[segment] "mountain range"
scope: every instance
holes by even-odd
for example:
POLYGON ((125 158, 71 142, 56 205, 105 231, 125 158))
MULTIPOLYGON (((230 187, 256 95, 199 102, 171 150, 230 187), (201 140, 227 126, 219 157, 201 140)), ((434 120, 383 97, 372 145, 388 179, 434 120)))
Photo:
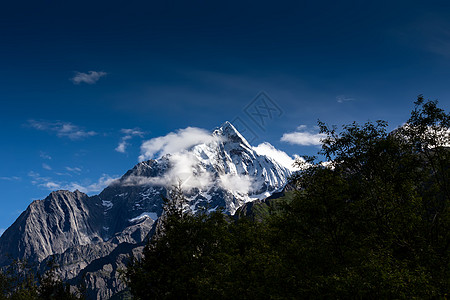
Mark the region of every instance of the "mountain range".
POLYGON ((73 192, 62 190, 52 192, 46 199, 33 201, 0 238, 0 267, 7 267, 13 259, 26 260, 36 265, 37 270, 44 272, 48 267, 50 262, 57 265, 57 274, 63 280, 75 285, 81 282, 86 286, 88 299, 108 299, 120 293, 126 286, 120 279, 119 270, 124 268, 130 253, 138 257, 163 211, 164 201, 173 185, 179 187, 183 192, 187 201, 187 208, 194 213, 199 210, 213 211, 222 208, 226 214, 234 214, 238 208, 253 201, 264 199, 283 190, 292 171, 291 167, 281 163, 276 157, 251 146, 230 122, 226 122, 211 132, 208 138, 173 153, 167 153, 156 159, 142 161, 104 189, 99 195, 89 196, 77 190, 73 192))

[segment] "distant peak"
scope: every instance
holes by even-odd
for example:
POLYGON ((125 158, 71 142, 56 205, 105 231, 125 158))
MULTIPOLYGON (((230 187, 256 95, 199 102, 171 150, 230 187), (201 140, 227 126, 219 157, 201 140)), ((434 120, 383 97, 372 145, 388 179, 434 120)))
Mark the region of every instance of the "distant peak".
POLYGON ((247 141, 242 135, 234 126, 231 122, 227 121, 225 121, 221 126, 213 131, 214 136, 215 135, 224 137, 233 142, 236 142, 244 144, 250 148, 251 147, 247 141))
POLYGON ((237 129, 233 126, 231 122, 227 121, 226 121, 218 128, 220 129, 225 133, 240 134, 237 129))
POLYGON ((57 198, 63 196, 70 197, 74 196, 75 197, 82 197, 87 196, 86 194, 82 192, 77 189, 78 190, 76 190, 72 192, 68 190, 59 190, 53 191, 45 198, 48 199, 57 198))

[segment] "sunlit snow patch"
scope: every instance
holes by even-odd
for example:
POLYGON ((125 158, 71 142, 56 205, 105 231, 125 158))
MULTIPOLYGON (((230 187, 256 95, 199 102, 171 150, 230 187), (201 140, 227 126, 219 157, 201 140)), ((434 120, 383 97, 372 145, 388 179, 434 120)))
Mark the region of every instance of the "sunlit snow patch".
POLYGON ((156 213, 152 212, 145 212, 140 215, 134 218, 127 220, 130 222, 134 222, 142 220, 146 218, 149 218, 155 221, 156 219, 157 221, 158 217, 156 213))
POLYGON ((110 201, 102 200, 102 204, 105 208, 106 209, 111 209, 113 207, 113 203, 110 201))

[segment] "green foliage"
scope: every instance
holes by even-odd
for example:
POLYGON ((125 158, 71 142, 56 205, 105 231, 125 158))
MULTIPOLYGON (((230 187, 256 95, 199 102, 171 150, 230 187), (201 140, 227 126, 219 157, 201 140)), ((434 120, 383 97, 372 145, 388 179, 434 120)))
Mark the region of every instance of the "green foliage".
POLYGON ((33 267, 22 261, 15 261, 6 269, 6 273, 0 273, 0 300, 79 300, 84 299, 84 297, 75 293, 70 291, 70 286, 64 283, 56 277, 56 265, 51 265, 51 269, 42 276, 36 276, 33 271, 33 267))
POLYGON ((48 264, 50 268, 43 276, 39 277, 39 285, 38 289, 39 295, 39 299, 58 300, 81 300, 85 297, 77 292, 72 292, 69 285, 63 282, 58 278, 56 273, 58 266, 52 258, 48 264))
POLYGON ((437 101, 426 101, 419 95, 415 108, 405 126, 391 133, 386 133, 387 123, 382 121, 360 125, 354 123, 343 127, 342 133, 319 122, 322 133, 326 134, 320 154, 327 159, 326 163, 318 162, 313 158, 297 163, 308 167, 291 178, 297 190, 274 206, 272 201, 253 206, 253 213, 241 213, 242 218, 234 221, 219 212, 195 215, 183 213, 182 196, 180 189, 168 203, 167 212, 161 222, 161 233, 151 240, 145 249, 143 260, 133 260, 126 273, 132 294, 140 299, 184 299, 198 298, 237 299, 349 298, 446 298, 450 291, 450 210, 449 188, 450 162, 449 115, 437 107, 437 101))
POLYGON ((37 282, 35 274, 32 271, 32 267, 26 261, 22 261, 14 260, 11 265, 7 268, 5 272, 0 272, 0 299, 24 300, 33 299, 38 299, 37 282))

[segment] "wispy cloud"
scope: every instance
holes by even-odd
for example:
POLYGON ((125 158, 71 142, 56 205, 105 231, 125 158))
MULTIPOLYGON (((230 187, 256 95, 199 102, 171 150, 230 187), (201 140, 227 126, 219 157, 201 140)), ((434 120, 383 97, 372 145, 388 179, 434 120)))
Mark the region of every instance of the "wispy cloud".
POLYGON ((115 151, 122 153, 125 153, 126 152, 126 148, 128 144, 126 141, 127 140, 122 140, 115 149, 115 151))
POLYGON ((202 189, 211 185, 213 180, 212 174, 208 170, 204 170, 198 167, 200 163, 199 159, 191 153, 187 152, 179 152, 177 153, 172 153, 169 158, 169 167, 167 171, 164 175, 155 177, 135 176, 130 176, 120 183, 131 186, 142 185, 153 185, 170 187, 179 183, 181 183, 181 187, 185 192, 195 188, 202 189))
POLYGON ((201 143, 206 143, 217 139, 217 137, 212 136, 211 133, 204 129, 192 127, 187 127, 187 128, 178 130, 177 132, 173 132, 161 137, 153 138, 143 143, 141 147, 141 154, 138 160, 142 161, 148 159, 157 158, 169 153, 171 154, 179 152, 201 143))
POLYGON ((102 77, 106 76, 107 74, 106 72, 100 71, 99 72, 95 71, 88 71, 87 73, 79 72, 75 72, 75 76, 71 78, 71 81, 75 84, 85 83, 90 84, 94 84, 102 77))
MULTIPOLYGON (((153 138, 144 142, 141 147, 141 153, 140 160, 159 158, 167 154, 171 154, 167 158, 167 170, 164 175, 155 177, 131 176, 127 177, 120 183, 131 186, 149 184, 169 187, 180 182, 183 191, 190 191, 195 188, 201 190, 206 189, 213 184, 240 194, 247 194, 251 192, 255 185, 255 180, 251 175, 240 174, 236 171, 226 174, 216 175, 207 168, 203 169, 201 165, 213 159, 208 156, 211 154, 197 155, 192 153, 202 152, 201 148, 195 148, 198 144, 211 143, 223 140, 225 138, 211 134, 208 130, 192 127, 178 130, 161 137, 153 138)), ((287 168, 293 170, 294 159, 282 151, 276 149, 268 143, 265 143, 253 148, 258 153, 276 161, 287 168)))
POLYGON ((60 184, 50 181, 48 182, 47 182, 40 184, 40 186, 44 187, 50 190, 58 190, 62 189, 60 184))
POLYGON ((0 176, 0 180, 11 181, 20 181, 21 179, 21 177, 13 176, 10 177, 6 176, 2 176, 1 178, 0 176))
POLYGON ((326 135, 321 133, 318 133, 314 131, 308 129, 306 125, 300 125, 296 130, 295 132, 287 133, 283 134, 281 141, 293 144, 305 146, 314 146, 321 145, 321 140, 326 137, 326 135))
POLYGON ((97 135, 97 132, 93 131, 87 131, 78 126, 68 122, 57 121, 53 122, 32 120, 28 120, 28 125, 35 129, 43 131, 51 132, 55 133, 59 137, 66 137, 72 140, 77 140, 92 136, 97 135))
POLYGON ((270 143, 264 142, 253 148, 257 153, 257 154, 266 156, 271 158, 286 168, 292 171, 298 170, 298 168, 294 166, 295 159, 299 157, 296 156, 292 157, 283 151, 277 149, 272 145, 270 143))
POLYGON ((337 97, 336 95, 336 100, 338 103, 342 103, 351 101, 355 101, 357 99, 350 97, 349 97, 345 95, 338 95, 337 97))
POLYGON ((81 171, 81 168, 77 167, 65 167, 66 170, 70 172, 77 173, 81 173, 82 169, 81 171))
POLYGON ((252 187, 255 183, 255 179, 248 175, 234 174, 223 174, 219 175, 219 184, 222 188, 233 191, 243 194, 247 194, 251 192, 252 188, 252 187))
POLYGON ((118 177, 112 177, 104 173, 96 182, 70 182, 54 180, 51 178, 42 176, 38 173, 31 170, 28 174, 32 179, 31 183, 37 186, 51 191, 56 190, 69 190, 71 191, 78 190, 85 193, 92 193, 99 192, 104 189, 104 188, 118 179, 118 177))
MULTIPOLYGON (((220 137, 214 136, 208 131, 203 129, 192 127, 178 130, 161 137, 153 138, 144 142, 141 147, 141 154, 138 160, 142 161, 147 159, 158 158, 170 153, 170 165, 169 169, 164 176, 152 178, 138 178, 129 184, 139 183, 140 184, 151 184, 167 186, 172 186, 178 182, 182 182, 182 190, 188 191, 194 188, 202 189, 210 185, 214 179, 211 173, 198 167, 200 163, 199 158, 185 150, 202 143, 207 143, 221 139, 220 137)), ((223 181, 228 182, 226 177, 223 181)))
POLYGON ((416 47, 420 47, 427 51, 438 55, 446 59, 450 59, 450 22, 447 17, 443 17, 437 14, 429 14, 427 17, 420 19, 413 23, 405 26, 400 36, 406 41, 416 47))
POLYGON ((68 184, 68 185, 64 186, 64 189, 73 190, 78 190, 82 192, 87 194, 101 191, 109 185, 113 183, 118 180, 118 177, 112 177, 106 174, 103 174, 96 182, 88 184, 82 184, 74 182, 68 184))
POLYGON ((46 169, 47 170, 52 170, 51 166, 47 165, 49 164, 43 163, 42 164, 42 168, 46 169))
POLYGON ((139 128, 136 128, 132 129, 121 129, 121 133, 124 134, 124 135, 118 145, 115 149, 115 151, 122 153, 125 153, 127 148, 129 144, 127 141, 131 139, 135 136, 143 137, 144 133, 144 132, 139 129, 139 128))
POLYGON ((448 25, 450 24, 446 24, 447 28, 439 27, 441 28, 436 28, 435 32, 431 35, 430 40, 428 44, 428 48, 430 51, 445 57, 446 59, 450 58, 450 30, 448 30, 448 25))
POLYGON ((52 158, 51 156, 46 153, 47 152, 40 151, 40 156, 42 159, 51 160, 52 158))
POLYGON ((52 182, 52 179, 48 177, 41 176, 40 173, 34 171, 30 171, 29 173, 28 171, 28 176, 32 178, 31 183, 34 185, 42 186, 49 182, 52 182))

